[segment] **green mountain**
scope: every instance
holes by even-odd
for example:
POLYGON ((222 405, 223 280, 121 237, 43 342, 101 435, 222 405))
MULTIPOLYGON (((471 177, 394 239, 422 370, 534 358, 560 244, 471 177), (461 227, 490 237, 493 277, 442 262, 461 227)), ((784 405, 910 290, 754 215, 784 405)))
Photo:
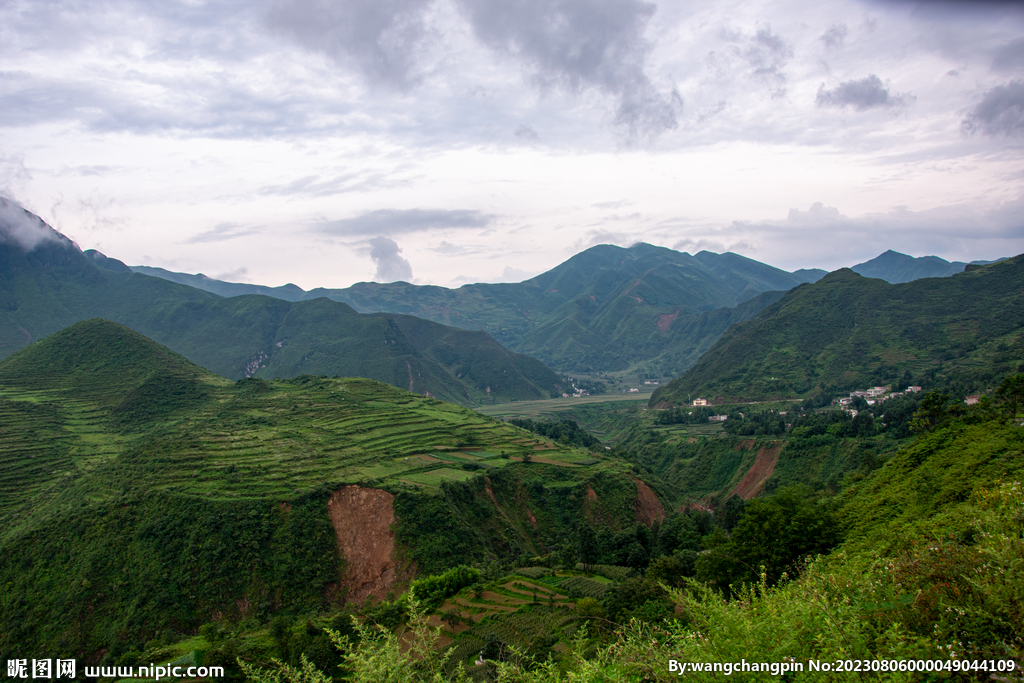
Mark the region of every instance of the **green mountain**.
POLYGON ((124 326, 105 320, 85 320, 56 333, 0 361, 0 657, 38 657, 57 651, 95 662, 111 648, 118 654, 167 633, 195 633, 198 626, 219 620, 265 622, 282 609, 290 613, 335 609, 343 602, 385 598, 419 573, 439 573, 459 563, 511 560, 525 553, 540 555, 573 544, 577 526, 590 518, 618 531, 665 516, 657 495, 619 462, 601 455, 563 447, 464 408, 365 379, 301 376, 288 380, 224 380, 124 326))
POLYGON ((874 259, 852 266, 851 270, 865 277, 881 279, 893 284, 904 283, 923 278, 940 277, 948 277, 963 272, 968 265, 987 265, 996 261, 950 262, 936 256, 912 257, 892 250, 888 250, 874 259))
POLYGON ((344 289, 316 289, 305 292, 291 284, 276 288, 216 281, 201 275, 185 275, 137 265, 134 270, 227 296, 259 293, 293 301, 323 296, 347 304, 361 312, 403 313, 470 330, 485 330, 505 346, 566 371, 580 371, 640 369, 653 373, 675 374, 690 367, 731 323, 747 319, 778 298, 781 292, 824 275, 823 271, 807 270, 795 275, 732 253, 716 254, 705 251, 692 255, 641 243, 627 249, 603 244, 579 253, 555 268, 530 280, 513 284, 471 284, 455 289, 402 283, 360 283, 344 289))
POLYGON ((718 402, 826 394, 887 384, 952 385, 960 381, 966 391, 978 389, 1019 367, 1024 358, 1024 255, 985 266, 972 266, 965 272, 949 278, 927 279, 896 285, 862 277, 848 269, 838 270, 814 284, 803 285, 791 291, 753 319, 730 328, 693 368, 652 395, 650 405, 687 403, 690 398, 704 397, 718 402))
POLYGON ((210 370, 230 379, 246 377, 287 377, 305 374, 364 376, 446 400, 470 404, 503 400, 545 398, 561 390, 559 377, 536 359, 508 351, 485 332, 462 330, 401 315, 361 315, 345 304, 320 297, 295 303, 256 294, 225 298, 194 288, 135 273, 115 260, 95 252, 85 253, 26 211, 23 218, 37 241, 27 249, 13 238, 15 227, 0 225, 0 358, 78 321, 98 317, 117 321, 152 338, 210 370))

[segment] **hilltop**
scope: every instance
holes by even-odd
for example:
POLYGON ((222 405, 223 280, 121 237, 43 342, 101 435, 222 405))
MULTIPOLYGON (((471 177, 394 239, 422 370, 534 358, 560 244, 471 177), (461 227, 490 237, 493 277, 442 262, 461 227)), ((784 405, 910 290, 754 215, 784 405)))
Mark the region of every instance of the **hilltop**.
POLYGON ((848 269, 833 272, 818 282, 797 287, 753 319, 730 328, 691 370, 652 394, 651 405, 688 403, 692 398, 705 397, 716 402, 804 396, 890 384, 962 385, 965 390, 986 386, 1003 375, 1015 371, 1024 356, 1024 255, 985 266, 976 266, 953 277, 921 280, 895 285, 857 275, 848 269))
POLYGON ((852 266, 851 270, 865 277, 881 279, 892 284, 904 283, 924 278, 949 277, 962 272, 969 266, 986 265, 996 262, 980 260, 968 263, 956 261, 950 262, 936 256, 913 257, 892 250, 888 250, 874 259, 852 266))
POLYGON ((84 319, 101 318, 117 321, 163 344, 205 368, 230 379, 249 377, 288 377, 311 374, 367 377, 453 402, 471 404, 504 400, 545 398, 562 392, 560 377, 535 359, 508 351, 485 332, 463 330, 402 315, 362 315, 346 304, 319 298, 294 303, 259 295, 226 298, 194 288, 135 273, 115 260, 93 251, 87 254, 36 217, 24 211, 33 241, 23 243, 0 236, 0 358, 84 319))

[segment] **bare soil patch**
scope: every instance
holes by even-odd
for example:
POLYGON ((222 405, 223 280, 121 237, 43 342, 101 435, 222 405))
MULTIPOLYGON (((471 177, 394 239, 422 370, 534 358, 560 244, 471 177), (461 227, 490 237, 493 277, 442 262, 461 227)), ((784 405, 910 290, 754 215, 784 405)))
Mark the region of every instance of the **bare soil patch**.
POLYGON ((662 333, 666 333, 674 321, 678 317, 679 311, 678 308, 673 314, 660 314, 657 325, 659 329, 662 333))
POLYGON ((758 452, 755 461, 743 478, 732 491, 729 495, 738 495, 746 500, 751 498, 763 491, 765 482, 773 473, 783 446, 783 442, 776 442, 768 446, 763 446, 758 452))
POLYGON ((395 549, 395 535, 391 528, 394 519, 393 496, 385 491, 352 485, 335 491, 328 500, 328 511, 334 528, 338 550, 345 562, 345 575, 339 586, 347 589, 347 599, 361 604, 369 597, 383 599, 399 580, 393 556, 395 549))
POLYGON ((664 508, 654 492, 643 482, 634 476, 630 475, 637 487, 637 497, 634 506, 635 520, 640 522, 648 526, 652 526, 655 521, 660 521, 666 519, 666 514, 664 508))

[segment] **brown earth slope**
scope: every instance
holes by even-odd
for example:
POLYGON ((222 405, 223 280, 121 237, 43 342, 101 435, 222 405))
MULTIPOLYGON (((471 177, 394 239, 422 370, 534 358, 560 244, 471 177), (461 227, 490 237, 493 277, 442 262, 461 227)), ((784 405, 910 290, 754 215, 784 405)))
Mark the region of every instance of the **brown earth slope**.
POLYGON ((634 506, 635 520, 651 527, 655 521, 662 521, 667 517, 664 508, 654 492, 643 482, 634 476, 630 475, 637 487, 637 497, 634 506))
POLYGON ((765 482, 773 473, 783 446, 783 442, 777 442, 761 447, 758 452, 755 461, 742 479, 730 493, 730 495, 738 495, 743 499, 748 500, 763 491, 765 482))
POLYGON ((345 576, 339 587, 347 590, 347 599, 359 603, 371 596, 378 600, 383 599, 399 579, 393 557, 395 549, 395 535, 391 527, 394 520, 393 496, 385 491, 351 485, 335 491, 328 500, 328 509, 335 532, 338 550, 345 562, 345 576))

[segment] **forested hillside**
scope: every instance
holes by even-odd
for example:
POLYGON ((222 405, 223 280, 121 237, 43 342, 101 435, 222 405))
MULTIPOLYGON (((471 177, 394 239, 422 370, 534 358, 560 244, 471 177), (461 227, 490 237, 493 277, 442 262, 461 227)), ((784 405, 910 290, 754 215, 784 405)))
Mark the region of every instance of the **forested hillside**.
POLYGON ((653 394, 651 404, 685 404, 700 396, 716 402, 845 393, 877 385, 959 386, 963 394, 988 388, 1002 375, 1016 371, 1024 358, 1024 255, 990 265, 974 267, 953 277, 890 285, 880 280, 864 278, 848 270, 835 271, 816 283, 797 287, 752 320, 731 327, 691 370, 653 394))

